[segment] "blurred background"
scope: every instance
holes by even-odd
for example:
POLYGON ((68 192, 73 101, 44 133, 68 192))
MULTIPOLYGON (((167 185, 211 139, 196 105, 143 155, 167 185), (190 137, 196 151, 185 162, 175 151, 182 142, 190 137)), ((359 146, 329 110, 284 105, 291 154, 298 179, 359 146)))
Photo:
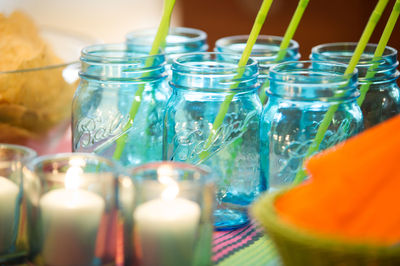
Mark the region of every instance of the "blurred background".
MULTIPOLYGON (((310 0, 309 4, 305 12, 294 37, 295 40, 299 42, 301 54, 303 59, 307 59, 312 46, 323 43, 331 42, 352 41, 357 42, 361 35, 371 13, 378 1, 376 0, 336 0, 332 1, 320 0, 310 0)), ((258 10, 263 0, 204 0, 200 1, 192 0, 183 0, 181 9, 182 13, 182 24, 189 27, 196 27, 204 29, 208 33, 210 46, 214 43, 216 39, 225 36, 249 33, 258 10)), ((283 36, 291 18, 297 6, 298 0, 275 0, 272 5, 269 13, 261 33, 263 34, 283 36)), ((375 31, 370 42, 378 42, 384 27, 395 1, 390 0, 385 13, 375 31)), ((398 50, 400 47, 400 25, 397 25, 390 40, 389 45, 394 47, 398 50)))
MULTIPOLYGON (((7 13, 14 9, 21 9, 30 14, 38 24, 55 26, 61 28, 82 32, 107 42, 114 42, 123 41, 126 33, 135 29, 153 27, 157 27, 162 11, 162 0, 52 0, 0 0, 0 12, 7 13)), ((294 38, 299 42, 302 58, 306 60, 312 46, 320 43, 346 41, 358 41, 369 16, 378 0, 337 0, 333 1, 319 0, 311 0, 294 38)), ((248 34, 262 0, 177 0, 173 16, 172 25, 198 28, 207 32, 211 49, 218 38, 231 35, 248 34)), ((283 35, 299 0, 274 0, 261 34, 278 35, 283 35)), ((370 42, 378 42, 381 33, 395 0, 390 0, 385 13, 378 25, 370 42)), ((400 49, 400 26, 397 24, 388 45, 400 49)))

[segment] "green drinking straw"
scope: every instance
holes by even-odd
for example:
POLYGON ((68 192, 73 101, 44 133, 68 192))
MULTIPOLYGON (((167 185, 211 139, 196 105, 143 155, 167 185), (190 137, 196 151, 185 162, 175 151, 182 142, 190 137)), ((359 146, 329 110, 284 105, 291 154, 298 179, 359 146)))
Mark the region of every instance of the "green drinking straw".
MULTIPOLYGON (((294 14, 284 35, 282 42, 281 42, 278 54, 274 61, 278 62, 284 59, 286 55, 287 51, 287 49, 296 31, 300 21, 307 6, 309 2, 309 0, 300 0, 298 4, 294 14)), ((269 85, 269 80, 266 80, 262 86, 262 88, 259 97, 262 104, 264 105, 264 104, 266 100, 265 87, 266 89, 269 85)))
MULTIPOLYGON (((234 78, 234 80, 242 77, 253 47, 257 39, 268 13, 273 0, 263 0, 262 4, 259 10, 254 23, 248 39, 244 50, 238 64, 238 73, 234 78)), ((200 158, 200 162, 207 158, 211 154, 209 154, 208 150, 212 144, 218 129, 222 124, 228 110, 229 106, 235 95, 233 91, 232 93, 226 96, 223 102, 220 107, 219 111, 215 119, 209 136, 202 151, 199 156, 200 158)), ((233 88, 237 86, 235 84, 233 88)))
MULTIPOLYGON (((379 64, 379 59, 383 54, 385 48, 389 40, 391 35, 400 13, 400 0, 397 0, 393 8, 389 18, 379 41, 372 60, 373 64, 369 68, 366 75, 366 79, 368 80, 374 77, 376 73, 375 71, 379 64)), ((360 89, 360 95, 357 101, 358 105, 361 106, 369 89, 371 82, 362 85, 360 89)))
MULTIPOLYGON (((389 0, 379 0, 375 8, 370 17, 366 26, 358 43, 344 75, 349 75, 354 71, 369 40, 389 0)), ((303 161, 316 152, 319 148, 319 146, 322 141, 335 113, 339 106, 339 104, 335 104, 329 108, 324 117, 321 123, 318 128, 316 135, 312 143, 308 149, 303 161)), ((303 168, 303 162, 301 167, 299 169, 293 182, 294 185, 301 183, 307 175, 303 168)))
MULTIPOLYGON (((168 34, 170 23, 171 15, 175 4, 175 0, 165 0, 164 3, 163 15, 150 51, 149 56, 157 55, 162 47, 164 47, 166 42, 166 38, 168 34)), ((141 85, 137 90, 135 94, 134 99, 129 112, 129 120, 123 129, 123 133, 116 141, 116 148, 113 155, 113 159, 119 160, 120 159, 127 140, 127 133, 132 126, 136 115, 139 109, 141 102, 142 96, 145 86, 141 85)), ((149 57, 145 62, 145 67, 150 67, 154 62, 154 57, 149 57)), ((143 75, 144 78, 147 75, 143 75)))

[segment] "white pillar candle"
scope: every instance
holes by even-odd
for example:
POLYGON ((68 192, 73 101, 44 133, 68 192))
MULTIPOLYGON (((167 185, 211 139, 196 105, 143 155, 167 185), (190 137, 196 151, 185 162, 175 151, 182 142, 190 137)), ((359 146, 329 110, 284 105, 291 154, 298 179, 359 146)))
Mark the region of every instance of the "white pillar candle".
POLYGON ((18 230, 18 221, 15 221, 15 216, 17 205, 17 199, 19 191, 18 186, 14 183, 6 178, 0 176, 0 254, 5 253, 11 246, 13 241, 13 237, 16 230, 18 230))
POLYGON ((138 238, 140 251, 139 257, 142 265, 156 265, 161 266, 166 265, 171 266, 190 265, 192 264, 194 245, 198 226, 200 218, 200 206, 195 202, 181 198, 173 199, 157 199, 149 201, 138 206, 134 213, 135 233, 138 238))
POLYGON ((102 215, 104 211, 105 203, 103 198, 94 193, 80 189, 57 189, 49 192, 40 199, 40 205, 42 228, 41 226, 43 245, 42 254, 45 264, 57 266, 60 265, 92 265, 95 254, 96 239, 102 215))

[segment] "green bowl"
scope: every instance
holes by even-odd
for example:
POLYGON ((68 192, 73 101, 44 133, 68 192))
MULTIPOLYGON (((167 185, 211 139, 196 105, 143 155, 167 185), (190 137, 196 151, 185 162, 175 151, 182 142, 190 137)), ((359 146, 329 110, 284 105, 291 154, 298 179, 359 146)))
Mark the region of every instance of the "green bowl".
POLYGON ((275 245, 284 265, 289 266, 326 266, 330 265, 345 266, 359 266, 363 265, 374 266, 400 266, 400 245, 388 247, 357 242, 347 242, 343 240, 316 234, 289 224, 283 221, 276 212, 274 201, 287 190, 284 190, 276 193, 266 194, 260 197, 252 206, 251 211, 253 216, 263 227, 275 245))

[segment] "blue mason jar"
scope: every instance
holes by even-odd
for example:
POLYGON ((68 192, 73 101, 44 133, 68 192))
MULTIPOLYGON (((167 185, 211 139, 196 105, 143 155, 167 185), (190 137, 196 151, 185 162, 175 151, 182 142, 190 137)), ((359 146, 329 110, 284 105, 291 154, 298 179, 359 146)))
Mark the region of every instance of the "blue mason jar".
POLYGON ((120 161, 124 166, 134 166, 151 161, 162 160, 162 125, 164 108, 169 96, 169 88, 166 82, 165 59, 164 55, 149 56, 141 55, 127 50, 126 44, 101 44, 87 47, 82 50, 81 60, 82 68, 80 73, 81 81, 73 97, 72 110, 73 152, 93 152, 108 158, 113 158, 120 161))
MULTIPOLYGON (((280 45, 283 39, 281 36, 259 35, 253 47, 251 55, 254 59, 256 59, 259 65, 259 81, 261 85, 259 90, 260 100, 264 105, 267 101, 265 90, 269 85, 268 78, 268 74, 270 67, 278 63, 288 61, 295 61, 299 60, 301 56, 299 52, 299 45, 295 40, 291 40, 284 57, 280 60, 277 60, 278 53, 280 49, 280 45)), ((215 51, 218 52, 232 53, 241 55, 246 45, 249 35, 238 35, 236 36, 231 36, 222 38, 216 41, 215 46, 215 51)))
MULTIPOLYGON (((359 89, 364 90, 367 86, 369 89, 361 106, 364 118, 364 126, 366 129, 379 123, 399 113, 400 111, 400 90, 396 81, 399 76, 397 56, 397 50, 390 47, 386 47, 383 54, 380 58, 373 61, 374 53, 377 47, 375 44, 368 44, 357 66, 359 79, 359 89), (375 69, 368 74, 368 70, 373 68, 375 69)), ((322 60, 335 61, 348 64, 358 43, 343 42, 345 43, 331 43, 319 45, 312 48, 312 53, 310 57, 313 60, 322 60)))
MULTIPOLYGON (((165 53, 168 66, 174 61, 172 60, 183 54, 197 52, 204 52, 208 50, 207 38, 207 34, 203 31, 198 29, 181 27, 170 28, 169 34, 166 39, 166 44, 163 53, 165 53)), ((128 33, 126 36, 126 42, 130 50, 132 50, 141 53, 149 53, 156 33, 157 29, 143 29, 128 33)))
POLYGON ((357 73, 356 69, 352 74, 344 75, 347 65, 333 62, 321 62, 299 61, 282 63, 271 68, 269 73, 270 87, 266 90, 270 100, 264 108, 260 124, 260 136, 261 142, 260 155, 262 177, 267 180, 268 186, 270 191, 278 189, 293 182, 297 172, 301 169, 303 161, 308 150, 326 113, 333 106, 340 104, 322 140, 319 150, 325 149, 336 144, 361 131, 363 127, 362 113, 356 101, 358 95, 357 84, 357 73))
POLYGON ((258 83, 258 67, 256 62, 250 58, 247 65, 241 68, 237 67, 240 57, 232 54, 214 53, 195 53, 182 56, 176 59, 172 67, 172 79, 170 83, 173 91, 167 104, 164 121, 164 136, 163 153, 164 159, 208 166, 216 177, 216 209, 214 213, 214 222, 217 229, 230 229, 242 226, 249 221, 247 210, 248 205, 265 189, 265 183, 260 179, 259 162, 259 121, 262 107, 257 95, 258 83), (227 99, 230 99, 226 113, 222 116, 223 120, 220 126, 213 126, 219 112, 227 99))

